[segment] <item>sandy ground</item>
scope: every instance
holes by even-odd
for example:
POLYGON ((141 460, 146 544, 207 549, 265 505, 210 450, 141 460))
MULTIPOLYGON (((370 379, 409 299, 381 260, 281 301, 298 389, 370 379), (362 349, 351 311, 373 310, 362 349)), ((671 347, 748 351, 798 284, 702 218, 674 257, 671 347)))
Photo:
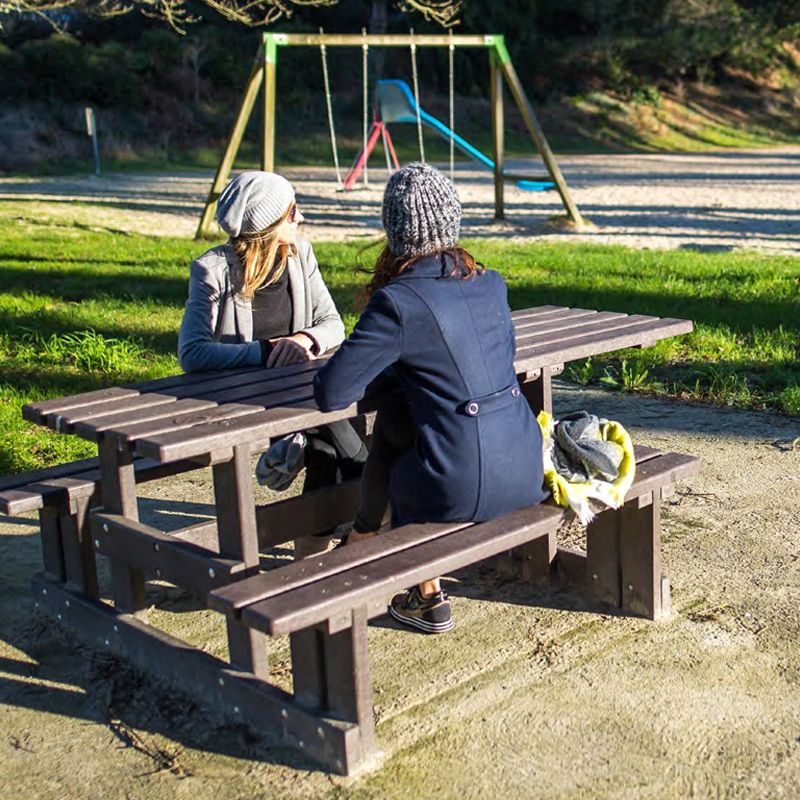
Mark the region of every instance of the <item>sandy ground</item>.
MULTIPOLYGON (((754 249, 774 253, 800 253, 800 147, 776 150, 695 154, 608 155, 560 158, 560 163, 576 203, 596 229, 579 235, 554 231, 545 224, 552 216, 564 213, 556 192, 525 192, 509 183, 506 194, 507 221, 494 223, 492 174, 466 165, 457 166, 456 181, 464 206, 464 234, 473 237, 501 236, 521 240, 561 241, 571 239, 651 248, 754 249)), ((23 218, 48 219, 115 230, 190 237, 194 234, 211 181, 210 172, 178 175, 117 174, 102 177, 0 178, 0 201, 14 201, 14 212, 23 218)), ((386 170, 370 169, 370 186, 345 193, 337 192, 333 169, 291 168, 283 170, 296 186, 300 203, 308 221, 304 234, 313 241, 376 237, 380 232, 380 205, 386 170)), ((532 162, 508 162, 509 171, 542 174, 542 166, 532 162)))
MULTIPOLYGON (((520 586, 483 566, 464 571, 449 581, 458 627, 443 637, 415 636, 379 619, 370 628, 378 738, 385 755, 381 769, 354 780, 325 775, 297 754, 218 719, 197 703, 134 673, 114 659, 83 647, 58 625, 34 615, 27 586, 41 559, 34 522, 0 520, 0 770, 6 795, 27 798, 303 798, 669 798, 796 798, 800 790, 800 575, 800 446, 790 444, 800 433, 800 421, 771 415, 721 410, 564 386, 556 394, 557 412, 584 406, 627 422, 636 442, 701 455, 705 469, 665 504, 664 562, 673 585, 673 617, 661 624, 607 614, 563 589, 520 586)), ((140 508, 143 518, 168 528, 208 516, 212 497, 206 472, 150 486, 140 508)), ((196 609, 190 599, 172 587, 151 585, 152 621, 216 654, 225 647, 218 616, 196 609)), ((288 643, 277 639, 270 655, 279 681, 288 686, 288 643)))
MULTIPOLYGON (((450 580, 457 630, 443 637, 416 636, 379 619, 370 628, 379 744, 385 753, 381 769, 357 779, 331 778, 294 752, 217 718, 198 702, 131 671, 124 663, 83 646, 70 632, 34 614, 28 586, 41 561, 35 519, 0 519, 0 780, 4 797, 62 800, 66 798, 327 799, 614 798, 797 798, 800 794, 800 575, 800 443, 800 420, 708 408, 561 386, 556 398, 557 412, 582 406, 626 422, 637 442, 700 455, 706 468, 664 506, 664 563, 673 585, 673 617, 659 624, 604 613, 563 589, 520 586, 484 566, 466 570, 450 580)), ((557 195, 507 190, 508 223, 492 224, 492 186, 487 174, 458 169, 467 235, 618 243, 639 246, 800 252, 800 150, 721 154, 575 157, 561 160, 576 201, 598 229, 578 237, 546 229, 545 222, 560 211, 557 195)), ((22 218, 107 229, 192 236, 211 175, 121 175, 101 178, 0 179, 0 205, 22 218)), ((287 170, 310 221, 306 235, 314 239, 370 238, 378 232, 381 172, 371 172, 375 186, 344 195, 335 192, 330 170, 287 170)), ((213 498, 206 471, 149 486, 140 507, 142 518, 168 530, 211 515, 213 498)), ((225 652, 221 620, 171 586, 151 584, 152 622, 216 655, 225 652)), ((288 642, 276 640, 270 655, 276 682, 289 687, 288 642)), ((266 557, 288 558, 286 549, 266 557)))

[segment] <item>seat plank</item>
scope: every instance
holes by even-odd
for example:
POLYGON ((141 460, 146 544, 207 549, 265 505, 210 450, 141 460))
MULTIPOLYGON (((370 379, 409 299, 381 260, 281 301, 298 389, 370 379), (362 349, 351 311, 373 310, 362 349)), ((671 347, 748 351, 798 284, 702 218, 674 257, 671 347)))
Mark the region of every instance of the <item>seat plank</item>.
POLYGON ((563 510, 549 505, 538 505, 519 510, 491 521, 470 526, 409 548, 402 549, 385 558, 370 561, 351 570, 247 606, 242 611, 242 620, 248 625, 271 635, 289 633, 321 622, 343 611, 386 596, 393 591, 407 587, 441 574, 446 574, 544 535, 559 524, 564 514, 563 510))
POLYGON ((314 583, 322 579, 445 535, 469 525, 471 523, 431 523, 411 526, 392 532, 392 536, 381 536, 359 543, 359 547, 343 547, 319 556, 296 561, 269 572, 254 576, 238 583, 216 590, 209 598, 209 606, 225 613, 235 613, 241 608, 258 600, 266 599, 307 584, 314 583))
MULTIPOLYGON (((472 523, 431 523, 423 525, 406 526, 393 532, 391 536, 383 535, 360 543, 358 547, 346 547, 312 558, 296 561, 269 572, 260 574, 214 592, 209 599, 209 606, 225 613, 235 613, 243 607, 259 599, 264 599, 386 556, 398 551, 426 542, 467 526, 472 523)), ((660 456, 661 450, 636 444, 635 451, 637 466, 660 456)), ((302 497, 285 500, 284 504, 302 501, 302 497)), ((263 508, 269 514, 270 505, 263 508)))
MULTIPOLYGON (((532 540, 561 524, 568 512, 549 503, 519 510, 487 522, 476 524, 364 563, 349 570, 245 606, 241 612, 242 620, 274 636, 320 622, 360 603, 368 605, 381 595, 457 569, 532 540)), ((661 486, 689 476, 700 468, 699 458, 676 453, 669 453, 646 460, 637 469, 637 476, 625 499, 629 501, 647 494, 661 486)), ((359 545, 359 549, 376 541, 371 540, 359 545)))

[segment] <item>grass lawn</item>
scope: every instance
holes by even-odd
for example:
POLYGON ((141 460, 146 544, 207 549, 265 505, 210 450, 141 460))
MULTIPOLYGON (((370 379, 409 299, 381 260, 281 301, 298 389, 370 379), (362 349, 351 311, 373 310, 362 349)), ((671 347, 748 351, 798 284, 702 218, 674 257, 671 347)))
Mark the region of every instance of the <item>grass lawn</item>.
MULTIPOLYGON (((584 383, 599 382, 621 390, 650 391, 687 399, 752 408, 769 408, 800 415, 800 259, 750 254, 699 253, 688 251, 645 251, 593 245, 520 245, 494 240, 466 243, 479 259, 507 277, 512 308, 550 303, 694 319, 696 332, 643 351, 624 351, 611 358, 570 365, 565 376, 584 383)), ((59 436, 21 421, 20 406, 31 400, 80 392, 110 384, 154 378, 177 371, 176 338, 187 287, 188 265, 208 244, 162 238, 93 232, 71 227, 39 225, 0 219, 0 350, 4 366, 0 380, 0 475, 94 454, 92 445, 72 437, 59 436)), ((350 328, 356 319, 355 297, 365 277, 352 269, 361 244, 316 244, 327 282, 350 328)))

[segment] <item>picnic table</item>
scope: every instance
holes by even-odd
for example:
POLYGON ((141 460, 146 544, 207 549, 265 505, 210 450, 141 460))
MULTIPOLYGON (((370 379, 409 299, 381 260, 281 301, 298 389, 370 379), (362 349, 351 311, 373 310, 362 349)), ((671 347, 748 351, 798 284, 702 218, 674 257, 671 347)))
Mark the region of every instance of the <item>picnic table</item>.
MULTIPOLYGON (((325 414, 314 404, 312 382, 321 360, 275 369, 252 368, 182 375, 29 404, 22 410, 26 420, 97 443, 98 459, 0 480, 0 512, 40 510, 44 571, 33 580, 36 603, 85 634, 238 718, 277 731, 335 771, 350 773, 364 765, 374 750, 366 635, 366 620, 382 611, 380 595, 352 588, 353 580, 388 589, 439 568, 455 568, 521 544, 551 569, 556 553, 554 534, 565 512, 548 506, 506 522, 492 521, 470 538, 469 525, 416 526, 393 544, 385 537, 274 570, 265 584, 259 570, 259 554, 264 548, 311 535, 352 519, 359 499, 357 480, 259 506, 253 496, 252 457, 280 436, 340 419, 364 418, 372 410, 366 402, 325 414), (173 582, 226 615, 230 663, 214 658, 147 624, 146 578, 173 582), (137 483, 207 466, 212 467, 216 519, 167 533, 138 521, 137 483), (269 684, 266 634, 291 634, 294 691, 291 695, 269 684), (112 605, 101 598, 96 563, 98 553, 110 559, 112 605)), ((642 347, 693 330, 691 321, 542 305, 512 313, 517 342, 515 366, 523 392, 534 410, 552 410, 551 380, 566 363, 628 347, 642 347)), ((620 589, 619 521, 599 523, 594 555, 562 554, 561 570, 592 571, 594 596, 655 618, 665 610, 659 557, 658 520, 650 511, 646 589, 620 589)), ((636 486, 637 509, 657 507, 661 489, 694 470, 696 459, 639 448, 643 473, 636 486)))

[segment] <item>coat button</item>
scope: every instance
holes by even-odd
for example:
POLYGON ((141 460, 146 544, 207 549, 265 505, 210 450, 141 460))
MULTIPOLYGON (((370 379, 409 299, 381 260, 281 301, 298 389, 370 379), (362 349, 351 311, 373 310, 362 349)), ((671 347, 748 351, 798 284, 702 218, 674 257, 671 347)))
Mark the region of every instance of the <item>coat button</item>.
POLYGON ((470 402, 467 408, 467 413, 472 416, 478 415, 479 410, 479 405, 475 402, 470 402))
POLYGON ((511 390, 511 396, 515 398, 519 396, 520 394, 520 389, 517 387, 513 387, 511 390))

